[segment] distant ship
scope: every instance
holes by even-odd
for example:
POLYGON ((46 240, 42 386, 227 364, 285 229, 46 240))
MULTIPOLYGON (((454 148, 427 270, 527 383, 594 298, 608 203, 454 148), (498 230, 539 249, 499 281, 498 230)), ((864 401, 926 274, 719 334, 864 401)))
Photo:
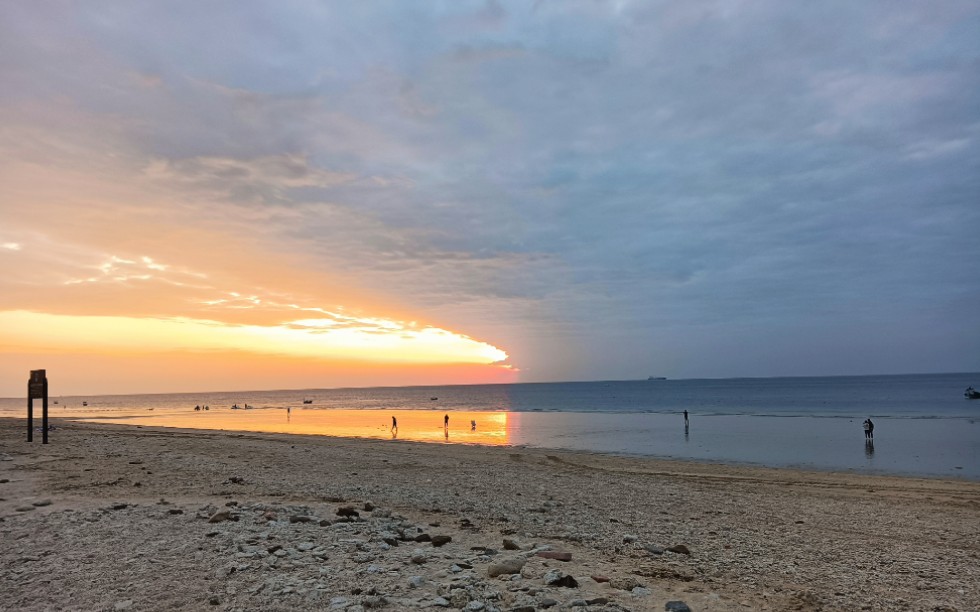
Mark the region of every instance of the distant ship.
POLYGON ((647 380, 650 381, 663 380, 667 380, 667 378, 665 377, 659 377, 649 376, 647 380))

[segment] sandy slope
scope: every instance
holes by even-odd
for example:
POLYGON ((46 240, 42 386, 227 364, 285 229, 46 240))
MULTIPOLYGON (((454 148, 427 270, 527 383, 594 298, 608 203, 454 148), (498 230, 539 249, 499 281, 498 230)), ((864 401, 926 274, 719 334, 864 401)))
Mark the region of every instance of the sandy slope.
POLYGON ((669 601, 684 601, 693 610, 974 610, 980 608, 980 483, 879 477, 750 468, 550 451, 318 437, 155 429, 56 422, 50 445, 26 444, 22 421, 0 420, 0 588, 2 609, 335 609, 339 610, 441 608, 474 610, 664 610, 669 601), (545 549, 572 553, 569 563, 538 556, 545 549), (344 505, 356 508, 361 517, 351 522, 335 514, 344 505), (490 578, 489 568, 507 561, 513 572, 490 578), (546 582, 569 575, 578 587, 549 586, 546 582), (452 541, 438 548, 423 539, 449 535, 452 541), (237 521, 209 522, 222 509, 237 521), (679 544, 691 554, 661 550, 679 544), (504 539, 512 540, 521 549, 505 550, 504 539))

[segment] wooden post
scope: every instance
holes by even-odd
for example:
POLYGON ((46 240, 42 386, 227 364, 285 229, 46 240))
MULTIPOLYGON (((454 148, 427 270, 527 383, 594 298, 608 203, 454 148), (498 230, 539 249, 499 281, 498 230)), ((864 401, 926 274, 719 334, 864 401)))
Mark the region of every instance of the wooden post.
POLYGON ((27 401, 27 442, 33 442, 33 400, 31 382, 29 381, 27 401))
POLYGON ((33 442, 33 399, 42 399, 42 438, 43 444, 48 444, 48 383, 46 377, 46 370, 32 370, 28 385, 28 412, 27 416, 28 426, 28 442, 33 442))

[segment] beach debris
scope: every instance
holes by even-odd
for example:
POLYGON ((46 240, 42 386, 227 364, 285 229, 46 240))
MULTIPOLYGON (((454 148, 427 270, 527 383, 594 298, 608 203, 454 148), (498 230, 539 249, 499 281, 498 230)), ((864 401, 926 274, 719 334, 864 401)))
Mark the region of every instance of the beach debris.
POLYGON ((536 553, 536 556, 544 558, 549 559, 565 562, 569 562, 572 558, 572 554, 568 552, 550 551, 540 551, 536 553))
POLYGON ((681 554, 690 555, 691 553, 689 549, 685 545, 681 544, 677 544, 666 549, 667 551, 676 553, 681 554))
POLYGON ((690 608, 685 602, 681 601, 668 601, 665 605, 665 612, 691 612, 690 608))
POLYGON ((543 579, 546 585, 568 588, 577 588, 579 585, 577 581, 574 577, 563 573, 560 570, 554 569, 546 573, 543 579))
POLYGON ((431 537, 431 542, 434 547, 440 547, 445 545, 452 541, 452 537, 447 535, 437 535, 431 537))
POLYGON ((511 557, 513 558, 503 559, 496 563, 490 565, 488 569, 488 576, 492 578, 502 575, 519 574, 526 562, 526 559, 521 557, 511 557))

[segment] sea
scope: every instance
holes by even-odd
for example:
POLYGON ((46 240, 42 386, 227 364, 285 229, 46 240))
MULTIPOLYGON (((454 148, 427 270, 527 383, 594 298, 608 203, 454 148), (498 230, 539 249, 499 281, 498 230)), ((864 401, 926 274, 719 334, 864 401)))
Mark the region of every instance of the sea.
MULTIPOLYGON (((980 480, 980 401, 963 397, 967 386, 980 387, 980 373, 870 376, 651 380, 359 388, 88 396, 51 396, 49 400, 50 417, 135 425, 360 437, 436 443, 501 445, 815 470, 980 480), (867 441, 861 424, 869 417, 874 423, 874 440, 867 441)), ((26 398, 1 398, 0 416, 26 417, 26 398)), ((34 400, 35 426, 40 426, 40 402, 34 400)), ((50 433, 56 444, 57 430, 50 433)))

